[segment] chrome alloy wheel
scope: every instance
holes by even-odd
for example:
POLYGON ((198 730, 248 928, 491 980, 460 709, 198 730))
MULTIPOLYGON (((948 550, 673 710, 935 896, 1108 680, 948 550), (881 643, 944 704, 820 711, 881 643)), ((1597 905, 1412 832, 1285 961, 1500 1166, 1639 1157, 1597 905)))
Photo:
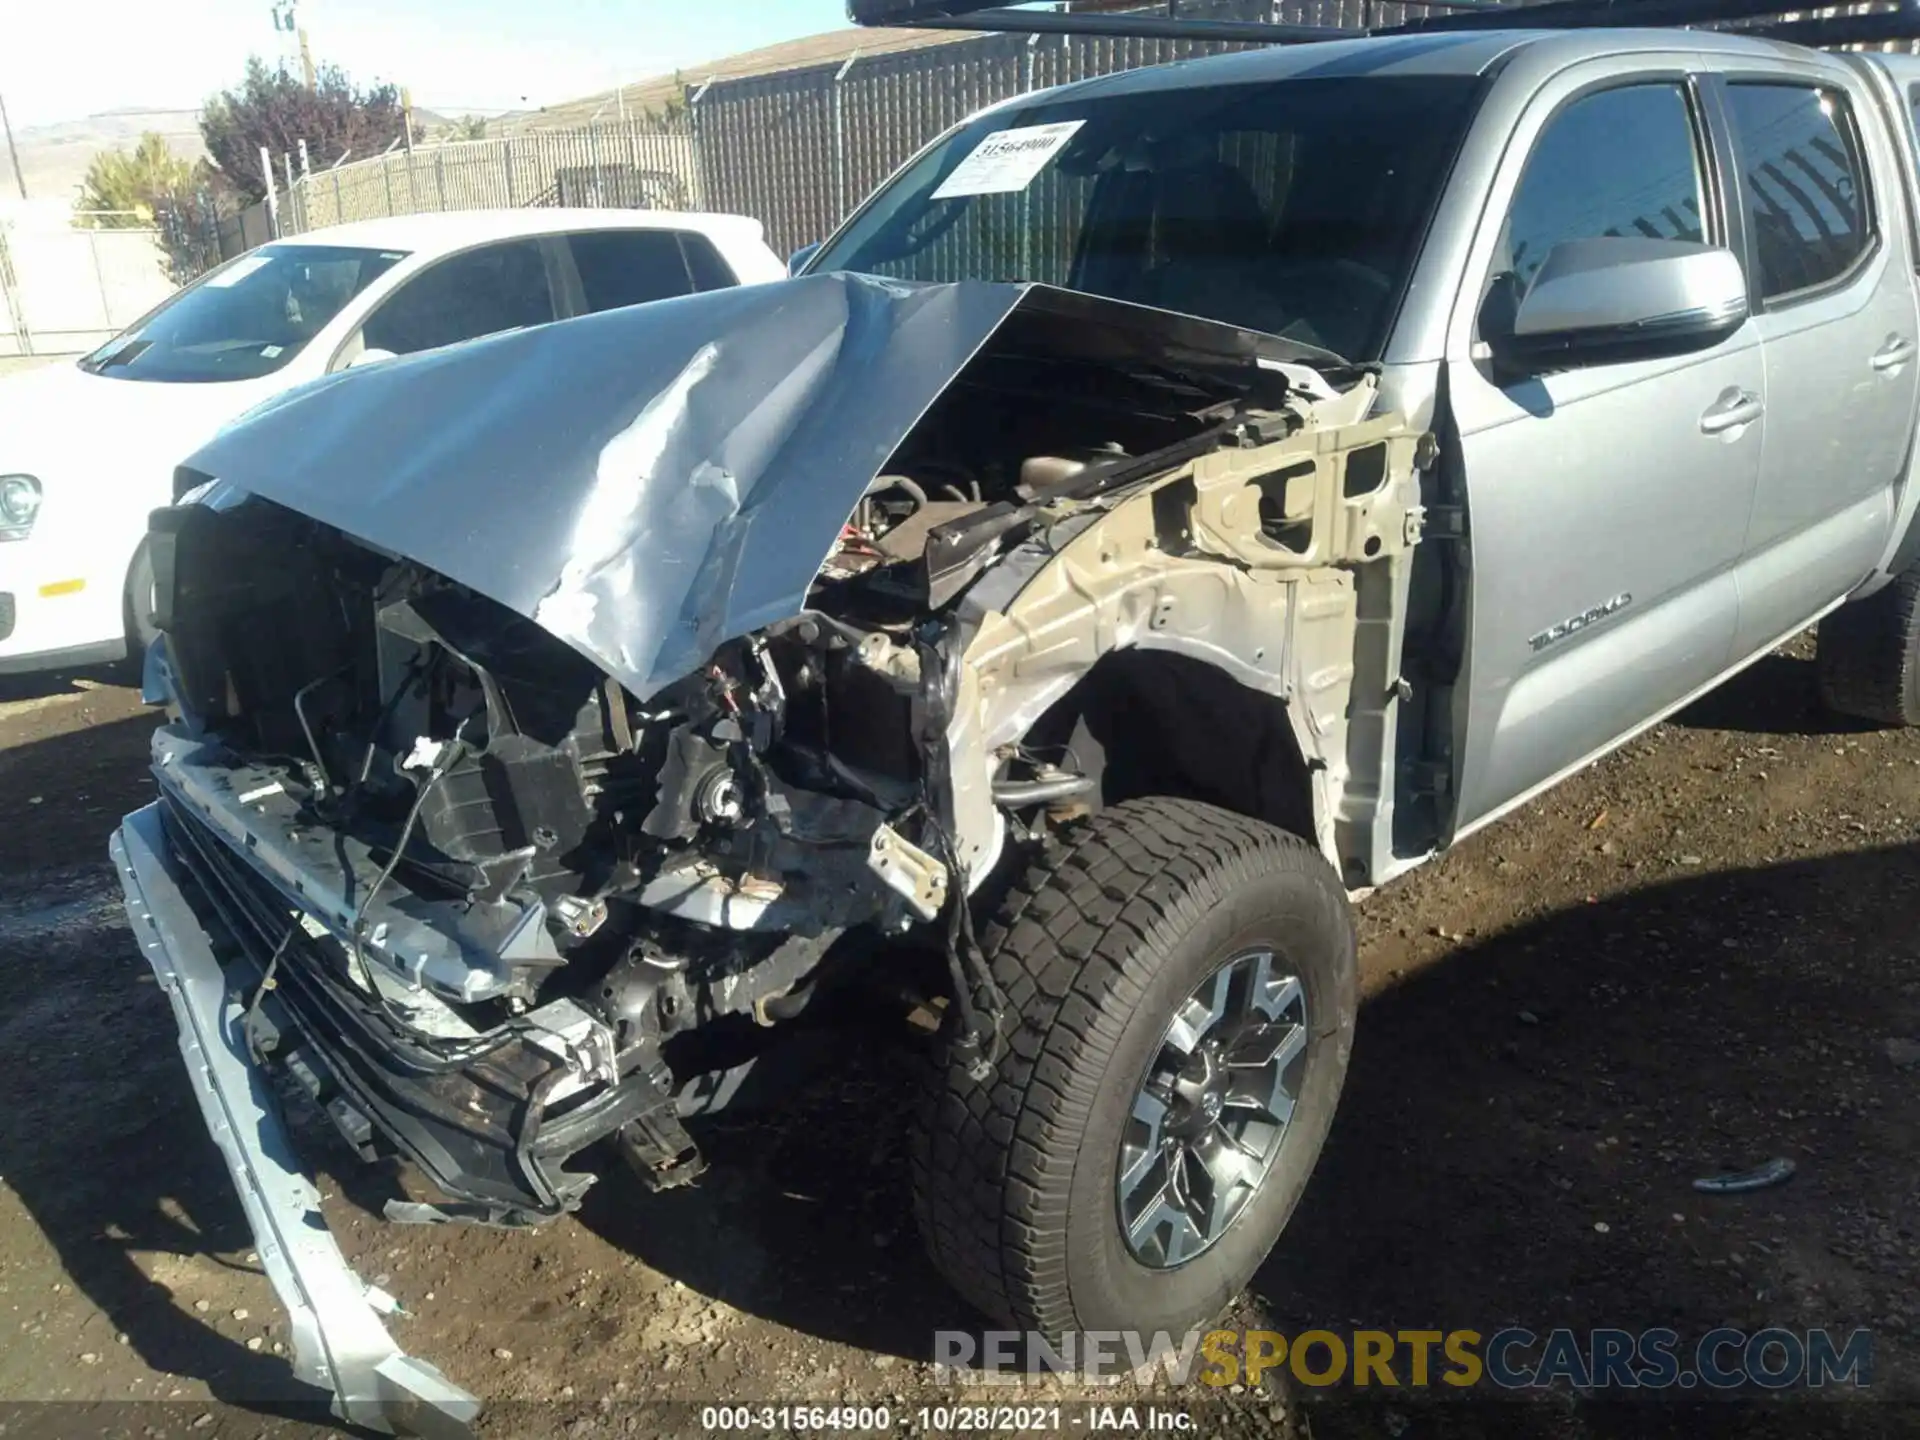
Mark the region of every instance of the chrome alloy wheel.
POLYGON ((1269 949, 1253 949, 1237 954, 1209 975, 1179 1008, 1134 1097, 1120 1147, 1116 1183, 1117 1214, 1129 1251, 1146 1267, 1166 1269, 1184 1264, 1208 1250, 1225 1234, 1257 1191, 1280 1148, 1303 1083, 1309 1030, 1304 988, 1269 949))

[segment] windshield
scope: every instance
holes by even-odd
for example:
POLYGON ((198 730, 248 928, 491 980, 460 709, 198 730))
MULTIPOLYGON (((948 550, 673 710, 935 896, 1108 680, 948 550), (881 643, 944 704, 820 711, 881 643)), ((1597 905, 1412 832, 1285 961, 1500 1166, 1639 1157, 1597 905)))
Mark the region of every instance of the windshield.
POLYGON ((1362 361, 1379 358, 1438 195, 1465 128, 1478 83, 1471 77, 1348 77, 1172 89, 1009 107, 967 124, 923 155, 849 223, 808 269, 849 270, 929 283, 969 279, 1042 282, 1263 330, 1362 361))
POLYGON ((290 362, 352 298, 404 257, 406 252, 317 245, 270 245, 232 260, 163 303, 140 321, 81 361, 82 369, 112 377, 163 382, 210 382, 252 379, 275 372, 290 362))

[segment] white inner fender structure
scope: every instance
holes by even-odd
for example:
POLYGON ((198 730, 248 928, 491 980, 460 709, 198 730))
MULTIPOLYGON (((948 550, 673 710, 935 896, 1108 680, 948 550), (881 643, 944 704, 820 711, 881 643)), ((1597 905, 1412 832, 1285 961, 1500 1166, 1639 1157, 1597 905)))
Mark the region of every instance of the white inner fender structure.
POLYGON ((1311 779, 1313 839, 1344 874, 1373 861, 1373 834, 1391 800, 1382 791, 1389 699, 1399 660, 1386 608, 1404 604, 1409 556, 1422 530, 1416 465, 1423 439, 1396 416, 1368 418, 1378 392, 1370 378, 1339 395, 1316 399, 1297 389, 1288 401, 1300 427, 1282 440, 1203 455, 1109 506, 1075 507, 1040 542, 1058 547, 1025 565, 1018 553, 980 583, 960 608, 973 633, 964 650, 954 716, 947 732, 955 779, 955 816, 963 856, 975 880, 990 869, 1001 845, 1001 819, 991 797, 991 778, 1039 718, 1084 680, 1102 658, 1129 648, 1190 657, 1277 703, 1311 779), (1378 644, 1357 644, 1367 624, 1377 627, 1378 644), (1361 584, 1365 571, 1384 572, 1384 583, 1361 584))

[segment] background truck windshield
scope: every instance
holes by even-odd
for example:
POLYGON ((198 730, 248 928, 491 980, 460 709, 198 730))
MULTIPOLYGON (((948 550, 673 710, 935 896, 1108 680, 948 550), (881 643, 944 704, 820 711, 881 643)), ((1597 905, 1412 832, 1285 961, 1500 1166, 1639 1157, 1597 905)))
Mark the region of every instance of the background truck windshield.
POLYGON ((406 252, 317 245, 270 245, 233 260, 176 295, 81 362, 83 369, 110 377, 165 382, 209 382, 258 378, 283 368, 355 296, 405 256, 406 252))
POLYGON ((1353 360, 1378 359, 1433 209, 1462 137, 1478 84, 1471 76, 1301 79, 1222 87, 1178 88, 1011 107, 974 121, 925 154, 867 206, 809 267, 934 282, 974 279, 1042 282, 1234 323, 1322 347, 1353 360), (996 143, 1012 157, 994 167, 970 157, 997 132, 1061 127, 996 143), (1057 146, 1021 188, 971 194, 1018 183, 1048 144, 1057 146))

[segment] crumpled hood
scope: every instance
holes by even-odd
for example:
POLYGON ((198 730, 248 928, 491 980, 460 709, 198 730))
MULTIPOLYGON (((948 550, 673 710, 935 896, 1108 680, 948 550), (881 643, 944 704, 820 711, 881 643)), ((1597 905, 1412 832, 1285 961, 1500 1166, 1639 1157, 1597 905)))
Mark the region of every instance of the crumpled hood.
POLYGON ((890 454, 979 349, 1024 301, 1099 310, 1110 331, 1115 313, 1159 338, 1200 326, 1208 355, 1252 366, 1251 333, 1033 286, 978 283, 923 285, 832 273, 687 297, 582 318, 346 372, 275 398, 189 459, 191 468, 311 516, 377 548, 406 556, 535 620, 643 698, 695 669, 720 643, 795 614, 852 511, 890 454))

